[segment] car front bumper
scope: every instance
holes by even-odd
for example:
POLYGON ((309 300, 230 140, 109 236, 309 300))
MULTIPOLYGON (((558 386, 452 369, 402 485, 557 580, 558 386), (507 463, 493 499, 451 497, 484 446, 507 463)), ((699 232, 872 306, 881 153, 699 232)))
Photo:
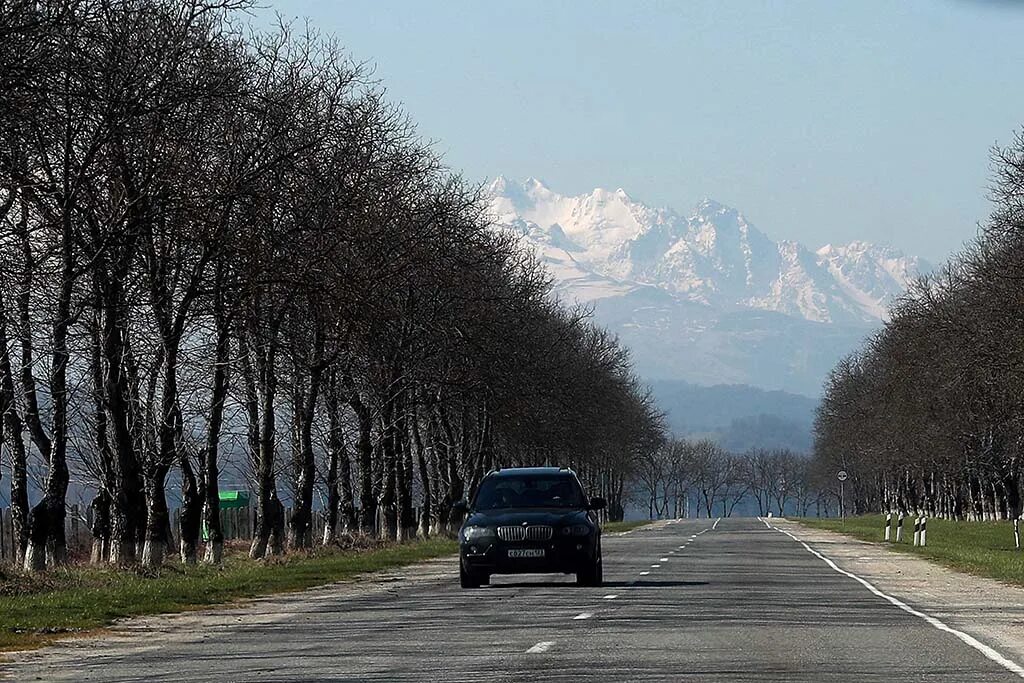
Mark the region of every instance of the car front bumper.
POLYGON ((495 539, 480 540, 460 543, 460 554, 463 565, 467 570, 491 574, 547 573, 574 573, 593 565, 597 557, 597 539, 593 536, 554 539, 546 542, 505 542, 495 539), (508 550, 544 549, 544 557, 510 557, 508 550))

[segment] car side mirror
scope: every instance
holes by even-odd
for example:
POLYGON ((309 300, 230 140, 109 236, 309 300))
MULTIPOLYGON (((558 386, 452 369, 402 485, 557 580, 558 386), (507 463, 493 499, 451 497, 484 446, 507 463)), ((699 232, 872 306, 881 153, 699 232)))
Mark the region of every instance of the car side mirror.
POLYGON ((467 501, 465 499, 454 502, 451 507, 452 512, 458 514, 466 514, 469 510, 469 506, 467 501))
POLYGON ((607 505, 606 499, 599 497, 592 497, 590 501, 589 509, 597 511, 604 509, 607 505))

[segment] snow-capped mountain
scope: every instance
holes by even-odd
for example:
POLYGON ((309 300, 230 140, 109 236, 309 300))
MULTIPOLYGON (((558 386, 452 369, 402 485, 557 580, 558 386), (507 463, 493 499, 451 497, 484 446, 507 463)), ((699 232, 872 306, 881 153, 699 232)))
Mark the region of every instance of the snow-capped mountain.
POLYGON ((669 208, 653 208, 632 199, 624 190, 598 189, 580 196, 563 196, 532 177, 521 183, 499 176, 489 187, 495 224, 514 232, 548 264, 561 296, 594 305, 597 320, 619 333, 632 348, 638 368, 649 377, 683 379, 704 384, 739 382, 816 394, 829 367, 884 318, 889 306, 916 276, 930 267, 922 261, 887 247, 858 242, 845 245, 827 245, 813 252, 797 242, 772 240, 736 210, 707 199, 686 215, 669 208))

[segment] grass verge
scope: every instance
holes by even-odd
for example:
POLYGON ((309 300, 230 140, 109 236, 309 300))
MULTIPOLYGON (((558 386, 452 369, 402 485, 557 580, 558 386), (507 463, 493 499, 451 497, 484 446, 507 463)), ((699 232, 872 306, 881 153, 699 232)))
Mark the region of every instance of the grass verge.
MULTIPOLYGON (((907 517, 904 526, 903 542, 897 543, 891 542, 885 545, 893 550, 915 554, 958 570, 1024 586, 1024 552, 1015 551, 1012 522, 976 522, 952 521, 930 518, 927 524, 927 547, 913 547, 913 517, 907 517)), ((797 520, 806 526, 843 533, 864 540, 884 543, 884 515, 868 515, 846 519, 845 526, 839 519, 822 519, 806 518, 797 520)))
POLYGON ((617 533, 629 531, 652 523, 652 520, 639 520, 635 521, 608 522, 601 526, 603 532, 610 533, 617 533))
POLYGON ((106 626, 119 618, 184 611, 259 596, 293 591, 352 578, 360 574, 409 564, 455 553, 457 544, 448 538, 431 540, 366 549, 325 549, 263 561, 251 561, 241 552, 229 555, 221 567, 168 565, 152 572, 84 567, 72 567, 36 575, 0 572, 0 652, 38 647, 56 638, 106 626))

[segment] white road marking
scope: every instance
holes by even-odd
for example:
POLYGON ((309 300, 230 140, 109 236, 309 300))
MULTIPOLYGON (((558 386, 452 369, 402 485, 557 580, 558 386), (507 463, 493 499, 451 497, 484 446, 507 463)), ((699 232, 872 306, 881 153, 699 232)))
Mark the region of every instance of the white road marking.
POLYGON ((573 620, 583 620, 591 618, 593 615, 592 613, 584 612, 573 617, 573 620))
POLYGON ((639 574, 642 576, 646 576, 650 574, 650 571, 641 571, 639 574))
POLYGON ((679 547, 680 550, 685 549, 686 545, 685 544, 680 546, 679 547))
POLYGON ((771 525, 768 523, 766 519, 759 517, 758 519, 764 523, 767 528, 772 529, 771 525))
POLYGON ((696 535, 692 535, 689 537, 691 540, 696 539, 697 536, 696 535))
POLYGON ((659 564, 653 564, 652 563, 651 568, 660 568, 661 565, 659 564))
POLYGON ((721 520, 721 518, 717 518, 715 522, 711 528, 712 528, 712 530, 716 529, 718 524, 721 520))
POLYGON ((528 649, 526 653, 534 654, 547 652, 555 643, 555 641, 541 641, 536 644, 528 649))
POLYGON ((1005 657, 997 651, 968 634, 951 627, 934 617, 913 608, 896 598, 884 593, 866 580, 852 573, 841 568, 833 561, 812 548, 806 543, 787 531, 776 527, 768 526, 788 536, 801 545, 809 552, 823 561, 835 571, 857 581, 875 595, 884 599, 900 609, 923 620, 938 630, 952 634, 971 647, 978 651, 987 658, 1019 676, 1024 679, 1024 668, 1005 657))
POLYGON ((659 559, 659 562, 667 562, 669 558, 668 557, 664 557, 659 559))
POLYGON ((616 599, 619 596, 616 594, 611 594, 603 596, 603 599, 608 600, 616 599))

